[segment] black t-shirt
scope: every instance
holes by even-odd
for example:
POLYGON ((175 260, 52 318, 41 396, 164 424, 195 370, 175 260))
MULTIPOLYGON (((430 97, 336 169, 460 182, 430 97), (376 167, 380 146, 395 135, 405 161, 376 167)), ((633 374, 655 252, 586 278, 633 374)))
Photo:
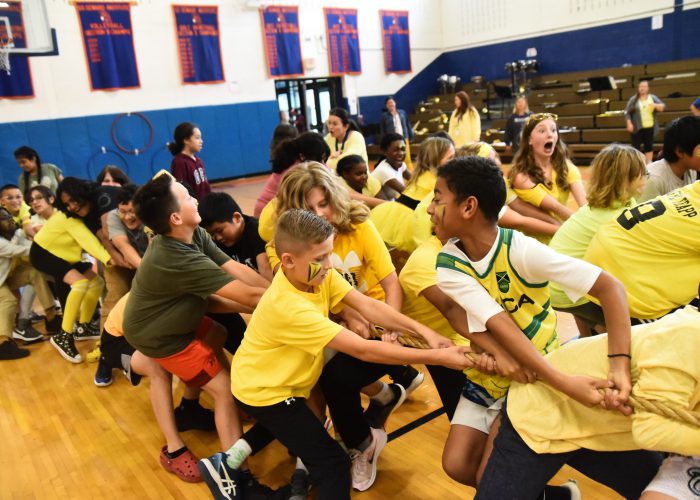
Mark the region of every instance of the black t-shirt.
POLYGON ((95 234, 102 226, 101 221, 101 216, 118 207, 117 198, 117 194, 122 187, 116 186, 99 186, 98 193, 95 204, 91 208, 90 213, 83 220, 86 226, 95 234))
POLYGON ((218 247, 225 253, 234 260, 247 266, 259 272, 257 265, 256 257, 261 253, 265 253, 265 242, 260 236, 258 232, 258 219, 247 215, 242 214, 245 225, 242 235, 236 244, 230 247, 225 246, 217 242, 218 247))

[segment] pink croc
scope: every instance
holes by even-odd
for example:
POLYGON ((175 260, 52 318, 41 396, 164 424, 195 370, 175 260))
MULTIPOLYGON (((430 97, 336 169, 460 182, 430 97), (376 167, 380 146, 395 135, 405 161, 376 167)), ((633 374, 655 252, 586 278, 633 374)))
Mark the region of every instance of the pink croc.
POLYGON ((197 467, 198 459, 187 449, 181 454, 175 458, 169 458, 166 453, 168 446, 164 446, 161 451, 160 458, 160 462, 164 469, 176 475, 182 480, 186 482, 194 483, 204 481, 197 467))

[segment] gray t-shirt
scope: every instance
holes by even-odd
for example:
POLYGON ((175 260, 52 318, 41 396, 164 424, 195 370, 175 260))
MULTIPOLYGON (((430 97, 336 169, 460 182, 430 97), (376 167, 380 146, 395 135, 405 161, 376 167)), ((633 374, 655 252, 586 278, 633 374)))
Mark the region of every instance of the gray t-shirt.
POLYGON ((18 179, 18 185, 22 193, 26 193, 26 190, 37 185, 42 185, 48 187, 51 191, 55 193, 58 185, 58 177, 62 175, 62 171, 56 165, 48 163, 41 163, 41 179, 38 178, 38 170, 29 175, 29 185, 25 181, 25 173, 21 173, 18 179))
POLYGON ((109 238, 111 240, 117 236, 126 236, 131 245, 142 258, 148 246, 148 237, 144 230, 144 226, 140 225, 136 230, 130 230, 119 217, 117 212, 118 208, 108 212, 107 223, 109 238))
POLYGON ((668 193, 674 190, 697 181, 697 172, 693 170, 687 170, 682 179, 677 177, 671 169, 670 165, 664 158, 648 165, 647 170, 649 174, 645 188, 638 201, 643 202, 668 193))

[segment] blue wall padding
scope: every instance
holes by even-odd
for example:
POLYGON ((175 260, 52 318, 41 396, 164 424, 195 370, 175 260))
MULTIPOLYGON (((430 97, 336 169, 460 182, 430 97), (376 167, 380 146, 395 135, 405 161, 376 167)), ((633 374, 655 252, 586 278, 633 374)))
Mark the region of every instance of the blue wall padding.
MULTIPOLYGON (((204 145, 201 155, 210 180, 244 176, 269 170, 269 142, 279 118, 276 100, 258 102, 142 112, 153 125, 154 133, 153 142, 149 149, 136 156, 120 152, 112 139, 112 125, 118 114, 0 124, 0 183, 16 183, 21 171, 14 159, 13 150, 22 145, 29 145, 38 151, 43 162, 57 164, 65 174, 88 178, 94 177, 104 165, 113 163, 123 169, 126 161, 127 172, 134 182, 142 183, 161 168, 169 168, 172 157, 164 146, 171 139, 175 126, 182 121, 194 121, 202 130, 204 145), (107 154, 99 153, 102 147, 106 148, 107 154)), ((142 148, 148 140, 149 130, 145 122, 132 114, 120 120, 116 128, 117 141, 126 149, 142 148)))

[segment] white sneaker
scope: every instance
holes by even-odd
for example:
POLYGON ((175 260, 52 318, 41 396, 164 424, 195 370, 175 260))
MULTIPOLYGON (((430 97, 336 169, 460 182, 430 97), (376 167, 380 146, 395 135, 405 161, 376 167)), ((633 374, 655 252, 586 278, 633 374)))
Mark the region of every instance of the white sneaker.
POLYGON ((582 496, 579 488, 576 481, 570 478, 568 481, 560 485, 559 486, 570 490, 571 500, 581 500, 582 496))
POLYGON ((359 491, 364 491, 370 488, 376 479, 377 465, 378 458, 380 454, 387 442, 387 435, 384 430, 371 428, 372 443, 365 451, 353 450, 351 452, 352 465, 351 470, 353 488, 359 491))

